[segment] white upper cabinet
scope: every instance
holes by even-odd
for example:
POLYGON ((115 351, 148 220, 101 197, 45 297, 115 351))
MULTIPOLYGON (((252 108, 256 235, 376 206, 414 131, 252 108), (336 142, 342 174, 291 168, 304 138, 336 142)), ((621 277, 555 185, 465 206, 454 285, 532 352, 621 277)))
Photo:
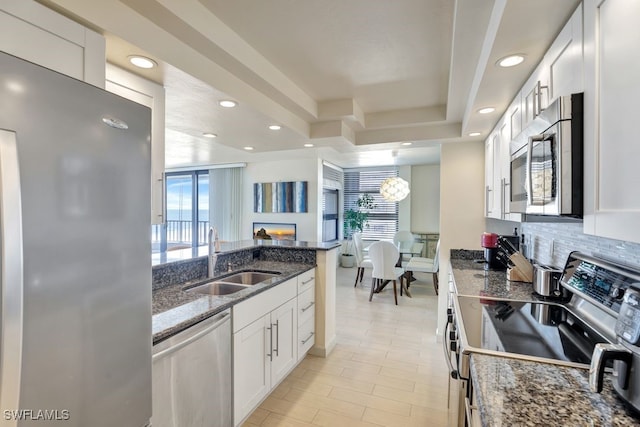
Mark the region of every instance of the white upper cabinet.
POLYGON ((548 104, 549 100, 549 71, 544 59, 537 67, 525 83, 521 91, 521 97, 522 123, 523 129, 533 121, 548 104))
POLYGON ((0 50, 13 55, 104 89, 105 79, 105 40, 101 35, 31 0, 3 0, 0 6, 0 50))
POLYGON ((640 86, 637 81, 640 74, 640 57, 637 53, 640 46, 640 2, 633 0, 585 0, 584 48, 585 66, 585 206, 584 233, 640 243, 640 192, 636 190, 640 184, 640 168, 637 163, 640 158, 640 145, 637 141, 638 100, 640 96, 640 86))
POLYGON ((555 100, 558 96, 562 96, 584 91, 583 68, 583 22, 582 3, 575 11, 570 19, 555 40, 544 57, 543 62, 548 71, 549 98, 549 102, 555 100))
POLYGON ((106 65, 106 90, 143 105, 152 109, 152 166, 151 186, 152 192, 152 201, 151 224, 160 224, 164 222, 164 209, 163 202, 164 198, 165 136, 165 96, 164 87, 160 85, 135 75, 111 64, 106 65))

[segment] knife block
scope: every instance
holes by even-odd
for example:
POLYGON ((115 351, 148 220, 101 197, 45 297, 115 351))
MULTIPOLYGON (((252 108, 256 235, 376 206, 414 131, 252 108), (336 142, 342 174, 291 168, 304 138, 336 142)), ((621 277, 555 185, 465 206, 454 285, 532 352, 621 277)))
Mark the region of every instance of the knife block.
POLYGON ((521 254, 518 252, 512 254, 509 258, 512 263, 513 263, 514 267, 507 269, 507 279, 510 281, 519 281, 523 282, 532 283, 533 281, 533 267, 529 261, 521 254))

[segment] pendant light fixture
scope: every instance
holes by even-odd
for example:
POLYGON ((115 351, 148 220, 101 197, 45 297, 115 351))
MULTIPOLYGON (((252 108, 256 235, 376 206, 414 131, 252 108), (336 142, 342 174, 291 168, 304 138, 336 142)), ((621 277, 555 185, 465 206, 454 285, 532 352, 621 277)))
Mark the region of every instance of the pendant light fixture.
MULTIPOLYGON (((380 189, 380 193, 383 198, 388 201, 395 202, 401 201, 407 197, 410 192, 409 186, 408 182, 398 176, 394 176, 385 179, 381 184, 380 189)), ((395 164, 395 157, 397 156, 397 152, 395 150, 391 153, 395 164)))

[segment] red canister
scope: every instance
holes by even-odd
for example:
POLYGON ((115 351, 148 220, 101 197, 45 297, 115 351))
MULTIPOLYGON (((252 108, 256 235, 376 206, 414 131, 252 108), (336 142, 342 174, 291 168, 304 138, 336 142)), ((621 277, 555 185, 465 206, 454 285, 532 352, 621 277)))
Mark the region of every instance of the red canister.
POLYGON ((484 248, 497 248, 498 244, 498 235, 495 233, 488 233, 486 232, 482 234, 481 239, 481 246, 484 248))

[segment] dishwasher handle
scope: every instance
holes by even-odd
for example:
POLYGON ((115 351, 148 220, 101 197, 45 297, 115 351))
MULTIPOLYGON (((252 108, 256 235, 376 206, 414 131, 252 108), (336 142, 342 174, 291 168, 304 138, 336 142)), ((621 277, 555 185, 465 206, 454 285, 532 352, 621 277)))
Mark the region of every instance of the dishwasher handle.
POLYGON ((155 354, 153 354, 152 359, 154 362, 163 358, 175 352, 196 341, 216 329, 224 323, 229 320, 230 313, 226 312, 221 315, 219 319, 209 326, 199 332, 192 335, 180 342, 174 345, 155 354))

